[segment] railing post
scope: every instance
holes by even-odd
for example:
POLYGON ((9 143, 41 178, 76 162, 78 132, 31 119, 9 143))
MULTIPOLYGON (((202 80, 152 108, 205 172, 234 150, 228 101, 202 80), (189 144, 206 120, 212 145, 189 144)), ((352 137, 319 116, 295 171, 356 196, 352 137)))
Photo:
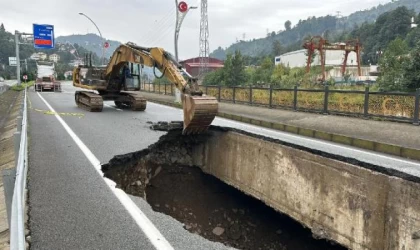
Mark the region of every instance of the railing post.
POLYGON ((237 87, 233 86, 233 102, 235 105, 236 101, 236 96, 235 98, 236 94, 236 88, 237 87))
POLYGON ((15 161, 15 165, 17 164, 18 160, 19 153, 20 147, 21 136, 21 132, 19 131, 14 133, 14 145, 15 161))
POLYGON ((22 123, 23 117, 22 116, 18 116, 17 119, 17 131, 20 132, 21 132, 22 128, 22 123))
POLYGON ((164 95, 167 95, 167 89, 166 91, 167 87, 167 84, 165 84, 164 87, 164 95))
POLYGON ((221 99, 221 87, 222 86, 218 85, 218 100, 220 103, 221 99))
POLYGON ((293 107, 294 111, 297 111, 297 98, 298 88, 296 84, 294 87, 294 96, 293 107))
POLYGON ((369 114, 369 87, 366 87, 365 90, 364 106, 364 118, 367 119, 369 114))
POLYGON ((158 86, 158 94, 162 93, 160 91, 160 87, 161 85, 159 81, 158 86))
POLYGON ((208 95, 208 86, 206 84, 205 89, 205 94, 208 95))
POLYGON ((11 222, 11 205, 12 205, 14 189, 16 177, 16 168, 12 168, 10 169, 6 169, 2 170, 2 176, 4 191, 4 195, 5 199, 7 216, 9 228, 10 228, 11 222))
POLYGON ((325 86, 324 99, 324 108, 323 112, 325 115, 328 114, 328 109, 329 93, 329 87, 327 86, 325 86))
POLYGON ((272 93, 273 95, 272 91, 273 93, 273 88, 272 84, 270 84, 269 97, 269 107, 271 110, 272 106, 272 93))
POLYGON ((252 84, 251 86, 250 84, 250 91, 249 104, 252 105, 253 101, 252 84))
POLYGON ((420 88, 416 90, 415 101, 414 113, 414 117, 413 124, 418 126, 419 124, 419 118, 420 106, 419 108, 420 102, 420 88))

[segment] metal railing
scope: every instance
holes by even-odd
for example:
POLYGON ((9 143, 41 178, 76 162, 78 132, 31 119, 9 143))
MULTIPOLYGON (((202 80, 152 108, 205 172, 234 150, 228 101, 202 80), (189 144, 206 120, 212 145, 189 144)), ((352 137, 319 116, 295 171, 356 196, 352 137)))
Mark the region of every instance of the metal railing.
POLYGON ((16 161, 16 176, 11 207, 10 226, 10 249, 15 250, 16 249, 22 250, 26 248, 25 231, 25 213, 26 199, 25 195, 27 171, 28 167, 28 154, 27 131, 27 124, 28 120, 27 115, 27 88, 25 88, 23 105, 22 110, 22 118, 18 120, 18 131, 14 136, 20 137, 19 140, 15 140, 15 143, 19 141, 17 152, 15 147, 15 154, 17 154, 16 161))
MULTIPOLYGON (((326 114, 333 114, 367 118, 377 118, 390 120, 410 122, 415 125, 419 125, 420 100, 420 89, 414 92, 409 93, 395 92, 371 92, 367 86, 364 91, 360 90, 338 90, 330 89, 328 86, 323 89, 300 89, 296 86, 292 89, 281 88, 243 87, 207 86, 200 86, 201 90, 207 95, 216 97, 219 102, 223 102, 243 104, 264 107, 272 109, 287 109, 297 111, 302 111, 326 114)), ((140 88, 143 91, 168 95, 174 95, 173 84, 155 84, 143 83, 140 88)))

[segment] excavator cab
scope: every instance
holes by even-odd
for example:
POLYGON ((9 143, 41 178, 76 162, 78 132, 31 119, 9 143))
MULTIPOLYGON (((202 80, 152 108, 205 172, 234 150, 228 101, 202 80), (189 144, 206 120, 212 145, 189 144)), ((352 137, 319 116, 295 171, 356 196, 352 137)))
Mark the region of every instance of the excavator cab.
POLYGON ((140 85, 142 69, 142 65, 134 63, 128 62, 121 68, 120 72, 122 87, 123 90, 128 91, 139 91, 140 89, 140 85))

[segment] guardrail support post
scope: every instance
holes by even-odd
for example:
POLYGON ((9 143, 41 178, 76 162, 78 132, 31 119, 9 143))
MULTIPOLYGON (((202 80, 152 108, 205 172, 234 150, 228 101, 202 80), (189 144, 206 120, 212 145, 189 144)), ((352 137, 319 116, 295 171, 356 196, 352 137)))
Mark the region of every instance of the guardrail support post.
POLYGON ((327 86, 325 86, 324 99, 324 108, 323 112, 325 116, 326 115, 328 114, 328 109, 329 93, 329 87, 327 86))
POLYGON ((14 145, 15 161, 15 165, 17 164, 18 160, 20 146, 21 136, 21 132, 19 131, 20 132, 15 132, 14 135, 14 145))
POLYGON ((221 87, 222 86, 218 85, 218 100, 220 103, 221 99, 221 87))
POLYGON ((297 98, 298 88, 296 84, 294 87, 294 96, 293 107, 294 111, 297 111, 297 98))
POLYGON ((233 102, 235 105, 236 101, 236 96, 235 98, 236 92, 236 88, 237 87, 233 86, 233 102))
POLYGON ((368 119, 369 107, 369 87, 366 87, 365 90, 364 106, 364 119, 368 119))
POLYGON ((249 104, 252 105, 253 101, 252 84, 251 86, 250 84, 250 91, 249 104))
POLYGON ((270 84, 269 95, 269 106, 270 110, 272 107, 272 100, 273 88, 272 84, 270 84))
POLYGON ((6 206, 8 223, 10 229, 11 211, 11 205, 12 205, 14 189, 16 177, 16 168, 11 168, 13 169, 6 169, 2 170, 2 178, 3 182, 4 194, 6 206))
POLYGON ((419 124, 419 118, 420 106, 419 108, 420 104, 420 88, 416 90, 415 100, 414 115, 414 119, 413 124, 418 126, 419 124))
POLYGON ((17 131, 20 132, 21 132, 22 128, 22 123, 23 117, 22 116, 18 116, 17 119, 17 131))

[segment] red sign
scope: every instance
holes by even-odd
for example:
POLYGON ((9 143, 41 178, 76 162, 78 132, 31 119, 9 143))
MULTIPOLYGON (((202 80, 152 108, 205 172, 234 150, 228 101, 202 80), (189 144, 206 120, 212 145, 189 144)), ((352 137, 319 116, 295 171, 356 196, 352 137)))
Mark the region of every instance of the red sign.
POLYGON ((52 43, 52 41, 51 40, 39 39, 35 39, 34 41, 35 45, 51 45, 52 43))
POLYGON ((105 48, 107 48, 111 45, 107 42, 105 42, 104 45, 105 48))
POLYGON ((187 11, 188 10, 188 6, 186 2, 183 1, 179 3, 178 7, 179 11, 183 13, 187 11))

